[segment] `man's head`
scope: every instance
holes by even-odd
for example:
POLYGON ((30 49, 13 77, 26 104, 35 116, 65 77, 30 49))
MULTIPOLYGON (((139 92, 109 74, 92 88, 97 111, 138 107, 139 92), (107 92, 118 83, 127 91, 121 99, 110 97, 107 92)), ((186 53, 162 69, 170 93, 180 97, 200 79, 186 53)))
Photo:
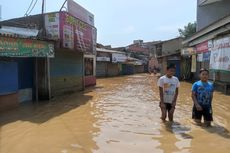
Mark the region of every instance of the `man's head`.
POLYGON ((176 66, 173 64, 171 64, 167 66, 167 69, 166 74, 168 78, 169 76, 169 78, 175 75, 176 70, 176 66))
POLYGON ((201 81, 206 82, 208 81, 209 75, 209 70, 208 70, 204 68, 200 69, 200 77, 201 81))

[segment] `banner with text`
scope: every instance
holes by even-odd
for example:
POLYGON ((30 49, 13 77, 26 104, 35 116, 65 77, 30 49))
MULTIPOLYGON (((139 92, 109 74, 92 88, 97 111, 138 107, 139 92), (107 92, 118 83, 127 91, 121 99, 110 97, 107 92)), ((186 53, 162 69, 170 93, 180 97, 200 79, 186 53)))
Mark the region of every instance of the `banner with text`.
POLYGON ((54 46, 53 44, 42 41, 35 40, 29 39, 12 38, 6 37, 0 37, 0 56, 9 57, 54 57, 54 46))
POLYGON ((230 37, 225 37, 227 38, 223 38, 216 40, 213 41, 213 47, 211 52, 210 63, 210 69, 215 70, 230 71, 230 37))
POLYGON ((60 17, 61 37, 62 47, 66 48, 75 49, 79 51, 91 53, 93 53, 94 49, 94 41, 96 41, 93 37, 93 27, 85 23, 78 19, 67 13, 62 12, 60 15, 60 17))

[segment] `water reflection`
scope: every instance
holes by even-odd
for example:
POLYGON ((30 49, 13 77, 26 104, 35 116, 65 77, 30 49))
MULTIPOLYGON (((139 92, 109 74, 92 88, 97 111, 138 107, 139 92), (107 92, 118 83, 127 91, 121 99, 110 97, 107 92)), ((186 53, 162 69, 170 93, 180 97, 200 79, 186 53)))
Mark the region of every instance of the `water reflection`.
POLYGON ((200 127, 193 125, 191 119, 192 101, 190 97, 191 91, 191 84, 182 81, 175 114, 175 123, 168 122, 162 123, 160 119, 158 88, 156 84, 157 79, 153 76, 142 74, 138 75, 103 79, 99 79, 97 83, 97 87, 89 89, 85 93, 67 95, 57 98, 49 103, 37 105, 26 105, 12 111, 5 112, 0 114, 0 123, 1 127, 0 136, 0 153, 16 153, 47 152, 52 153, 56 152, 67 153, 75 152, 80 153, 168 153, 190 152, 195 153, 205 152, 214 153, 219 152, 224 153, 228 153, 230 149, 230 112, 228 111, 230 108, 229 97, 217 92, 214 95, 213 107, 214 113, 214 120, 213 127, 209 128, 200 127))

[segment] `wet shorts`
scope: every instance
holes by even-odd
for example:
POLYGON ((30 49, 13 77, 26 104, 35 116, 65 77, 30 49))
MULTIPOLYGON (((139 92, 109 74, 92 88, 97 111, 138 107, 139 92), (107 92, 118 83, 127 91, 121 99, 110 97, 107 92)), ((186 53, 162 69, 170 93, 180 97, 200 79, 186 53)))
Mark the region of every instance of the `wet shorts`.
POLYGON ((204 121, 213 121, 212 108, 209 106, 200 106, 204 109, 202 111, 198 111, 194 105, 193 107, 192 118, 197 120, 201 120, 203 115, 204 121))
POLYGON ((164 103, 165 105, 166 110, 169 111, 172 109, 172 104, 168 103, 164 103))

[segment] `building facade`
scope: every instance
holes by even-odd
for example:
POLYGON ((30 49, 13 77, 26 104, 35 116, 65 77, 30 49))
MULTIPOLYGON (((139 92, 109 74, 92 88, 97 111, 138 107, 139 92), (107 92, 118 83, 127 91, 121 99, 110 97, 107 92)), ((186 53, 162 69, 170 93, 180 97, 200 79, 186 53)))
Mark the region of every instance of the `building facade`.
POLYGON ((225 94, 230 93, 230 63, 230 33, 229 31, 230 27, 230 8, 229 10, 230 5, 229 1, 222 0, 216 1, 208 1, 208 0, 202 3, 198 0, 198 9, 210 9, 206 13, 198 11, 197 16, 203 17, 203 21, 197 20, 198 24, 202 25, 202 28, 195 34, 189 38, 183 41, 184 46, 195 48, 195 57, 192 63, 196 69, 193 74, 195 79, 199 79, 199 72, 200 68, 205 68, 210 70, 210 77, 209 79, 213 81, 215 85, 216 89, 221 89, 225 94), (212 18, 213 16, 213 21, 205 19, 212 18), (221 7, 222 11, 218 11, 221 7))

